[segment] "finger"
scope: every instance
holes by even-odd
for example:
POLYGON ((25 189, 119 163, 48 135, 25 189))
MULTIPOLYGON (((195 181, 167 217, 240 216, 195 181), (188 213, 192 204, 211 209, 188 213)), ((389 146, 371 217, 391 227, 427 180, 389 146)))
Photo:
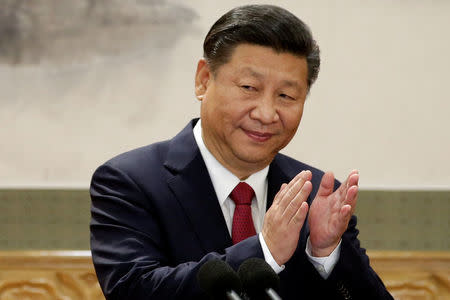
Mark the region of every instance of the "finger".
POLYGON ((300 180, 301 176, 302 176, 302 172, 301 172, 295 176, 288 184, 285 183, 281 186, 285 185, 283 189, 280 189, 279 194, 277 198, 277 205, 278 203, 279 205, 283 198, 284 199, 286 194, 297 181, 300 180))
POLYGON ((347 177, 346 180, 347 181, 351 176, 355 174, 359 174, 359 171, 355 169, 354 169, 351 171, 350 172, 347 177))
POLYGON ((359 181, 359 174, 352 174, 348 179, 348 187, 355 186, 357 186, 359 181))
POLYGON ((350 205, 352 209, 352 213, 353 212, 356 205, 356 201, 358 190, 358 186, 355 185, 348 188, 345 195, 341 196, 339 196, 337 201, 335 201, 333 205, 333 209, 336 211, 340 211, 344 205, 350 205))
POLYGON ((303 171, 297 175, 288 185, 281 194, 281 198, 278 204, 281 213, 283 213, 291 201, 299 192, 303 186, 305 182, 310 176, 309 171, 303 171))
POLYGON ((353 211, 351 206, 349 205, 343 205, 339 213, 339 224, 338 228, 339 232, 344 232, 347 228, 353 211))
POLYGON ((310 181, 306 181, 298 194, 292 199, 284 212, 282 216, 282 219, 286 221, 288 223, 290 223, 302 205, 307 199, 312 189, 312 185, 310 181))
POLYGON ((332 172, 327 172, 323 175, 317 194, 315 195, 319 197, 322 196, 326 196, 330 195, 333 191, 334 185, 334 176, 332 172))
POLYGON ((299 230, 301 229, 304 223, 309 207, 307 202, 302 202, 301 206, 300 207, 297 211, 296 213, 291 220, 290 224, 289 225, 299 230))
POLYGON ((339 194, 338 201, 338 205, 340 205, 345 202, 348 189, 353 186, 357 186, 358 184, 359 178, 359 174, 357 170, 353 170, 348 176, 345 182, 341 184, 341 185, 338 189, 338 196, 339 194))
POLYGON ((354 174, 359 174, 359 171, 356 169, 355 169, 351 171, 349 175, 349 177, 354 174))
POLYGON ((341 207, 340 213, 341 217, 345 219, 346 218, 351 214, 351 209, 352 211, 351 205, 345 205, 341 207))
POLYGON ((274 204, 278 205, 285 195, 286 193, 292 185, 293 184, 298 180, 300 179, 301 173, 298 173, 288 184, 284 183, 283 183, 280 189, 276 195, 274 199, 274 204))
POLYGON ((348 176, 346 180, 346 183, 345 187, 347 188, 358 183, 359 178, 359 174, 358 170, 352 170, 348 176))
POLYGON ((339 187, 338 186, 337 192, 341 198, 345 196, 346 191, 348 187, 348 181, 350 177, 350 175, 349 175, 344 182, 343 181, 339 187))
POLYGON ((353 186, 348 189, 345 202, 344 201, 344 206, 346 205, 350 205, 351 207, 351 212, 353 213, 355 209, 357 200, 358 188, 357 186, 353 186))
POLYGON ((282 196, 283 191, 287 186, 287 184, 285 183, 283 183, 280 188, 280 189, 277 193, 274 198, 273 204, 271 205, 277 205, 279 202, 282 196))

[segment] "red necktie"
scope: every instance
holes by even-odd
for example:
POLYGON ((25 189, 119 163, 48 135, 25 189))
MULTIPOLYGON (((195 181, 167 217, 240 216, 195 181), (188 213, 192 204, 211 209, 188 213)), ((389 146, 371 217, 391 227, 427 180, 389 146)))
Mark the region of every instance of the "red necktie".
POLYGON ((231 193, 230 197, 234 202, 236 206, 235 207, 232 226, 232 237, 233 245, 247 238, 256 234, 252 217, 251 206, 251 202, 254 195, 254 191, 248 184, 244 182, 240 182, 234 189, 231 193))

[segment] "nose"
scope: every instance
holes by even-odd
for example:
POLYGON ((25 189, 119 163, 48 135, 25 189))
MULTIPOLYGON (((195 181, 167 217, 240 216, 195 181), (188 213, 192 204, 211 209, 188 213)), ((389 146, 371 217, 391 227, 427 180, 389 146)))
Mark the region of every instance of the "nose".
POLYGON ((275 122, 279 120, 278 112, 275 104, 275 100, 269 95, 264 95, 262 98, 256 99, 256 103, 254 107, 250 112, 250 118, 260 121, 263 124, 270 124, 275 122))

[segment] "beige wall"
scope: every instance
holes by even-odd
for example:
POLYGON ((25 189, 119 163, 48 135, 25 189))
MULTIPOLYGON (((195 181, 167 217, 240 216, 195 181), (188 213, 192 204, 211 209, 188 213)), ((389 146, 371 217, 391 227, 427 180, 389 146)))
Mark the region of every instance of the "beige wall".
MULTIPOLYGON (((193 95, 193 77, 197 60, 201 55, 202 40, 213 21, 230 8, 244 2, 240 1, 173 1, 160 1, 159 7, 148 7, 147 14, 160 16, 156 23, 145 18, 124 29, 121 23, 102 28, 94 24, 81 30, 72 39, 70 30, 62 37, 45 30, 48 44, 43 44, 39 59, 17 64, 0 61, 0 187, 87 187, 92 173, 96 166, 120 152, 173 136, 189 119, 198 115, 199 106, 193 95), (174 20, 173 11, 183 17, 174 20)), ((322 50, 322 66, 319 78, 312 90, 299 132, 285 152, 323 169, 332 170, 341 178, 354 167, 361 171, 361 185, 365 188, 450 189, 450 118, 450 91, 448 84, 450 65, 450 1, 392 1, 382 0, 312 1, 276 1, 280 5, 289 9, 310 25, 322 50)), ((132 9, 119 7, 115 14, 137 14, 132 9)), ((247 1, 247 3, 270 3, 270 1, 247 1)))

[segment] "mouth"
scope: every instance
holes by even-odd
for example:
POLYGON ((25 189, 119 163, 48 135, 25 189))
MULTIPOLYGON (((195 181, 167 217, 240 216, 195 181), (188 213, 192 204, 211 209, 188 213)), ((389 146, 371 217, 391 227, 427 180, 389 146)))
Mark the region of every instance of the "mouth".
POLYGON ((261 132, 248 130, 242 129, 247 136, 254 141, 259 143, 264 142, 270 139, 273 135, 273 134, 265 132, 261 132))

